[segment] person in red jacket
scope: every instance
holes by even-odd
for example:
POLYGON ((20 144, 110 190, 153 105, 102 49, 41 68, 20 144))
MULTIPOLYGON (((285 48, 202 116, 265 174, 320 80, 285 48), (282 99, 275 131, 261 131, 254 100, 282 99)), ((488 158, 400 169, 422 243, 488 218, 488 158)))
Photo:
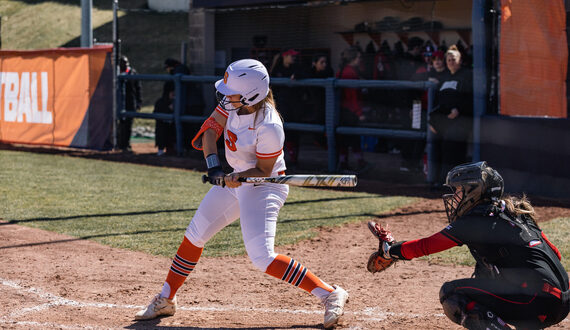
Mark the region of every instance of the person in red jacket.
MULTIPOLYGON (((365 120, 362 93, 359 88, 341 88, 340 126, 356 126, 365 120)), ((338 158, 337 171, 342 172, 349 171, 349 149, 350 147, 357 158, 358 169, 362 170, 367 166, 361 147, 360 136, 354 135, 348 135, 337 138, 337 146, 338 158)), ((342 52, 340 70, 337 74, 337 78, 342 79, 361 79, 360 69, 362 53, 358 47, 352 46, 342 52)))
POLYGON ((541 230, 535 220, 536 214, 528 199, 504 195, 504 182, 499 173, 484 162, 477 162, 456 166, 447 174, 446 185, 454 192, 442 196, 450 224, 438 233, 422 239, 396 242, 389 231, 374 222, 369 223, 369 227, 380 240, 380 249, 371 256, 368 270, 374 273, 374 264, 383 265, 378 271, 385 269, 390 265, 390 261, 407 260, 449 249, 456 246, 467 245, 476 262, 472 278, 459 279, 444 283, 440 290, 439 296, 445 315, 454 322, 470 329, 511 329, 509 324, 518 328, 533 329, 544 328, 558 323, 565 319, 569 312, 569 277, 561 262, 561 254, 541 230))

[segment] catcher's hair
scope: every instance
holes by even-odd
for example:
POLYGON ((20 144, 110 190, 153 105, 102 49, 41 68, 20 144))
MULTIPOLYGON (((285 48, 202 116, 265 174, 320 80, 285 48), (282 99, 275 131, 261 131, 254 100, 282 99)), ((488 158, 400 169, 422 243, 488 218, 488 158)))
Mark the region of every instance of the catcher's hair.
POLYGON ((537 216, 533 207, 525 194, 523 194, 522 197, 518 197, 509 195, 504 196, 503 200, 505 203, 505 207, 508 212, 516 216, 524 214, 531 218, 536 224, 537 216))

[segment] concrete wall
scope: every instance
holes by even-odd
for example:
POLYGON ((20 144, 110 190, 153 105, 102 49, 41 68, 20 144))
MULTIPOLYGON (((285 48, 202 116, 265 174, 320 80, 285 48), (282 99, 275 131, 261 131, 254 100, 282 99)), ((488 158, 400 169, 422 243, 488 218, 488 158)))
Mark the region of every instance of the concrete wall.
POLYGON ((148 0, 148 5, 150 9, 162 12, 182 11, 186 12, 189 10, 190 0, 148 0))

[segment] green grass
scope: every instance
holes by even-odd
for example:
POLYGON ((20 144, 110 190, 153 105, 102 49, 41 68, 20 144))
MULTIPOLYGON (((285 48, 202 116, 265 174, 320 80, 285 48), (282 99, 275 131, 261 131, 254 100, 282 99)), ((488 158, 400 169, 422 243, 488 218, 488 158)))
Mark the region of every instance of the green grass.
MULTIPOLYGON (((0 150, 0 218, 13 223, 66 234, 77 238, 93 240, 114 247, 143 251, 152 254, 172 256, 182 239, 184 231, 204 195, 210 187, 201 183, 201 173, 189 171, 54 155, 0 150)), ((361 221, 411 202, 412 198, 383 196, 374 194, 346 191, 300 188, 292 187, 287 202, 280 212, 276 245, 290 244, 317 235, 316 226, 334 226, 356 221, 361 221)), ((214 237, 207 245, 204 254, 210 256, 244 254, 244 249, 238 220, 214 237)))
MULTIPOLYGON (((2 50, 30 50, 63 47, 79 47, 81 32, 81 0, 55 0, 49 1, 35 0, 0 0, 2 50)), ((133 67, 141 74, 165 74, 163 63, 169 57, 180 59, 181 43, 189 39, 188 13, 164 13, 128 10, 146 8, 148 0, 131 0, 127 1, 119 1, 118 24, 119 37, 121 41, 121 54, 128 56, 133 67)), ((113 43, 112 27, 113 13, 111 0, 93 0, 92 21, 94 39, 101 43, 113 43)), ((151 108, 161 95, 163 83, 146 81, 142 83, 143 93, 143 105, 151 108)))
MULTIPOLYGON (((563 256, 562 263, 567 270, 570 270, 570 242, 567 237, 570 237, 570 218, 558 218, 547 222, 540 223, 541 228, 548 238, 559 250, 563 256)), ((450 264, 457 264, 461 265, 474 266, 475 264, 474 260, 466 246, 460 246, 428 256, 422 257, 422 259, 427 260, 431 263, 450 264)))
MULTIPOLYGON (((39 49, 60 47, 81 35, 81 8, 80 1, 39 1, 1 0, 0 5, 0 12, 2 16, 2 49, 39 49)), ((92 24, 94 29, 112 21, 112 8, 103 9, 94 5, 92 13, 92 24)), ((120 12, 120 16, 125 14, 120 12)))
POLYGON ((563 256, 562 263, 566 270, 570 270, 570 242, 568 238, 570 237, 570 218, 559 218, 552 220, 545 223, 541 223, 540 226, 543 231, 551 242, 557 247, 563 256))

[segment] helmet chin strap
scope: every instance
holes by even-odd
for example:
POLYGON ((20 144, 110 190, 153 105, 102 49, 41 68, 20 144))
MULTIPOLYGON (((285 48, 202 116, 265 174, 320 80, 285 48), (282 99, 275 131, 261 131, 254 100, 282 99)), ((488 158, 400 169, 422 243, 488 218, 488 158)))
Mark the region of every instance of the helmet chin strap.
POLYGON ((248 104, 243 102, 243 97, 240 101, 241 105, 240 107, 235 107, 232 102, 228 100, 226 96, 217 91, 216 92, 216 97, 221 108, 226 111, 238 111, 240 110, 245 106, 248 104))

